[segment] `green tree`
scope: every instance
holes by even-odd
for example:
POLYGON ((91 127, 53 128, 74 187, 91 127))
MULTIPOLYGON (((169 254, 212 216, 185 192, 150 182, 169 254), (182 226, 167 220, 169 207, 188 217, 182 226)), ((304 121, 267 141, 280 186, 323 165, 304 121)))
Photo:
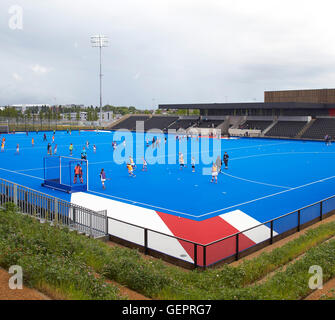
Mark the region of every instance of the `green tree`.
POLYGON ((30 120, 32 116, 31 115, 31 111, 32 110, 28 109, 25 111, 25 113, 27 120, 30 120))

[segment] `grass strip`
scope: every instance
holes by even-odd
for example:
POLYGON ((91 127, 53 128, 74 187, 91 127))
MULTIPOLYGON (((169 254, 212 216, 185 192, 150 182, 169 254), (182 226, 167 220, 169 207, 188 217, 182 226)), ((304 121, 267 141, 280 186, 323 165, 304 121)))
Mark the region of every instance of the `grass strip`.
POLYGON ((8 206, 6 211, 0 211, 0 266, 6 269, 13 265, 18 265, 22 267, 24 284, 39 290, 54 298, 71 299, 100 299, 98 300, 122 299, 116 286, 105 283, 104 279, 95 276, 93 268, 85 264, 82 259, 79 259, 68 251, 65 255, 58 254, 62 244, 54 241, 53 236, 57 229, 49 226, 45 224, 41 224, 36 220, 26 216, 15 214, 15 210, 13 206, 8 206), (43 245, 43 237, 49 242, 50 249, 43 245), (51 244, 55 246, 53 250, 51 244))
MULTIPOLYGON (((160 260, 146 259, 136 250, 116 246, 112 247, 98 240, 90 239, 67 230, 38 223, 34 219, 21 215, 13 214, 15 210, 11 208, 7 214, 0 214, 0 242, 4 240, 6 244, 16 244, 10 249, 12 256, 10 262, 15 261, 15 249, 22 245, 30 255, 48 257, 42 264, 48 265, 47 271, 52 267, 47 261, 56 261, 60 267, 64 262, 63 274, 71 261, 88 269, 84 272, 91 273, 95 272, 128 287, 149 297, 163 299, 237 299, 250 296, 249 291, 257 289, 260 298, 266 296, 261 288, 272 281, 273 277, 260 286, 254 285, 251 290, 248 286, 258 280, 289 262, 335 235, 335 222, 323 224, 308 231, 303 235, 270 252, 264 253, 255 258, 243 262, 237 266, 226 265, 217 269, 209 269, 203 272, 195 270, 190 272, 185 272, 179 268, 165 264, 160 260)), ((88 292, 95 292, 91 285, 85 287, 82 281, 81 286, 88 292)), ((65 283, 69 288, 71 284, 63 279, 57 285, 65 283)), ((39 281, 31 276, 33 282, 36 286, 39 281)), ((75 290, 72 296, 80 296, 75 290)), ((75 273, 74 269, 69 268, 71 274, 75 273)), ((26 261, 21 259, 20 264, 26 261)), ((49 285, 53 285, 51 279, 49 285)), ((48 278, 47 272, 44 276, 48 278)), ((96 292, 93 296, 97 297, 96 292)))

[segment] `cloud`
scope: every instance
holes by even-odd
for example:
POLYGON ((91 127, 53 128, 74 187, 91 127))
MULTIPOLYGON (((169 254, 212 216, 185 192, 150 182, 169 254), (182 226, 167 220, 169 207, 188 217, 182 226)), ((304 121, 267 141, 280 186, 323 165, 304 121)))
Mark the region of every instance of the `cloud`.
MULTIPOLYGON (((109 37, 109 47, 102 50, 103 75, 103 101, 115 105, 133 105, 140 108, 152 107, 152 97, 156 98, 156 104, 170 103, 222 102, 226 100, 233 102, 256 99, 262 101, 265 90, 331 87, 335 80, 335 42, 331 41, 334 28, 334 0, 321 0, 317 6, 315 0, 296 1, 288 0, 143 0, 99 0, 99 5, 89 0, 33 0, 20 0, 23 10, 24 28, 18 32, 10 29, 6 18, 0 19, 0 56, 2 76, 0 80, 0 105, 17 102, 30 103, 27 99, 52 104, 57 98, 57 103, 82 103, 88 105, 99 105, 99 51, 91 47, 90 36, 103 33, 109 37), (23 86, 20 78, 30 86, 23 86), (52 72, 52 77, 42 77, 52 72), (12 70, 19 70, 15 77, 12 70)), ((6 14, 13 0, 0 0, 0 11, 6 14)))
POLYGON ((12 75, 13 79, 17 81, 22 81, 23 79, 20 75, 14 72, 12 75))
POLYGON ((52 68, 45 67, 38 64, 34 64, 36 65, 32 65, 30 68, 35 74, 42 75, 47 73, 53 70, 52 69, 52 68))

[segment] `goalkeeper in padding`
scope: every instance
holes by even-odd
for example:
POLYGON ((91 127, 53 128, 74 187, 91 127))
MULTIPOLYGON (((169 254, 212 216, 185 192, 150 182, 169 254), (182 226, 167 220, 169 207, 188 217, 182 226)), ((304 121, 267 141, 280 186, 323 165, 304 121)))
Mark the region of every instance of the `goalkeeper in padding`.
POLYGON ((82 168, 79 163, 78 163, 75 168, 74 171, 74 179, 73 183, 76 184, 77 180, 77 177, 79 177, 80 183, 83 183, 83 175, 82 168))

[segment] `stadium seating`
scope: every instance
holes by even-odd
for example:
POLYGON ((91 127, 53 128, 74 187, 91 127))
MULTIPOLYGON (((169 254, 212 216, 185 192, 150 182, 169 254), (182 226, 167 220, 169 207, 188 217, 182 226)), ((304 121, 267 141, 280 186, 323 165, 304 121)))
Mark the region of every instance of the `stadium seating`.
POLYGON ((149 130, 154 129, 166 130, 170 124, 174 123, 178 118, 179 117, 167 116, 155 116, 145 121, 144 126, 145 124, 145 131, 149 130))
POLYGON ((193 126, 197 121, 198 120, 186 119, 178 119, 178 120, 171 124, 168 128, 169 129, 173 129, 177 130, 182 129, 186 129, 193 126))
POLYGON ((263 131, 268 127, 271 125, 272 121, 253 120, 252 120, 248 120, 242 124, 239 128, 240 129, 261 130, 262 131, 263 131))
POLYGON ((265 136, 280 137, 288 137, 292 138, 298 135, 298 134, 303 128, 307 123, 308 122, 300 121, 279 121, 265 134, 265 136))
POLYGON ((196 126, 196 127, 201 128, 215 128, 217 127, 225 121, 221 120, 201 120, 196 126))
POLYGON ((302 136, 302 138, 320 139, 324 139, 325 136, 328 135, 332 137, 334 140, 335 134, 335 119, 325 118, 319 118, 315 120, 315 121, 306 131, 302 136))
POLYGON ((132 131, 136 129, 136 121, 145 121, 149 119, 149 116, 130 116, 130 117, 120 122, 111 128, 114 130, 123 129, 131 130, 132 131))

